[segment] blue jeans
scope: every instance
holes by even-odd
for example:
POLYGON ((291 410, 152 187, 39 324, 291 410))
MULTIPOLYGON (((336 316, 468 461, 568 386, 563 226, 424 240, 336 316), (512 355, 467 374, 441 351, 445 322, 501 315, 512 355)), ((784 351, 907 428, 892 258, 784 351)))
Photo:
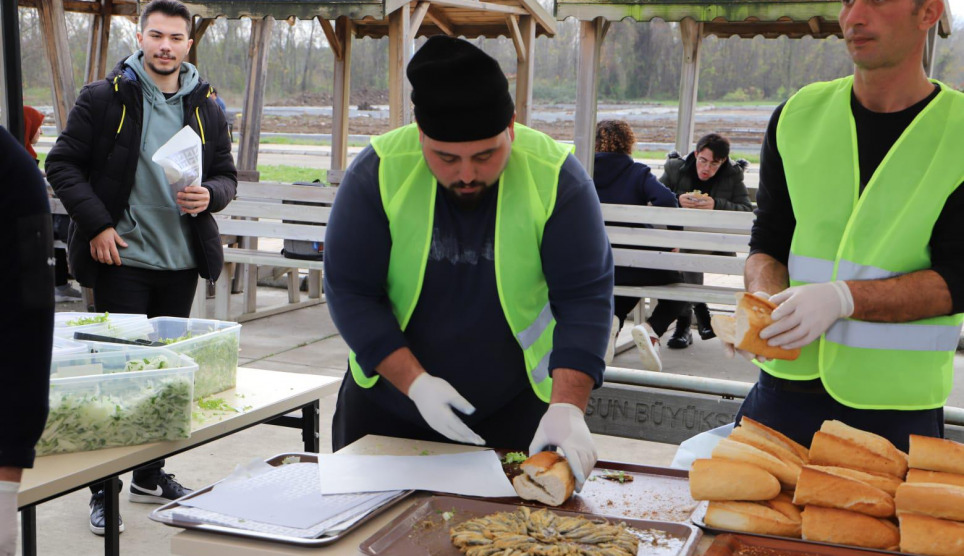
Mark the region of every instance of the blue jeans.
POLYGON ((893 410, 865 410, 848 407, 837 401, 826 392, 820 379, 804 381, 793 381, 777 378, 761 370, 758 381, 747 396, 736 417, 737 425, 744 415, 775 429, 799 443, 809 447, 814 433, 818 431, 824 420, 838 420, 850 426, 883 436, 904 452, 908 451, 910 434, 937 437, 944 437, 943 408, 913 411, 893 410))

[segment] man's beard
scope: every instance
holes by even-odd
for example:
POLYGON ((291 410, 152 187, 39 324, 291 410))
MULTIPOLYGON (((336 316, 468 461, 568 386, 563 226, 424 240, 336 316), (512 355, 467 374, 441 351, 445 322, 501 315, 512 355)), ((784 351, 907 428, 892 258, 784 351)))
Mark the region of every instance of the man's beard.
POLYGON ((180 64, 174 66, 168 70, 163 70, 154 65, 152 62, 148 61, 148 65, 152 71, 159 75, 170 75, 174 73, 180 69, 180 64))
POLYGON ((492 187, 478 180, 473 182, 466 184, 459 182, 442 187, 444 194, 458 209, 469 210, 476 208, 491 191, 492 187), (460 192, 460 190, 467 187, 482 187, 479 190, 471 193, 460 192))

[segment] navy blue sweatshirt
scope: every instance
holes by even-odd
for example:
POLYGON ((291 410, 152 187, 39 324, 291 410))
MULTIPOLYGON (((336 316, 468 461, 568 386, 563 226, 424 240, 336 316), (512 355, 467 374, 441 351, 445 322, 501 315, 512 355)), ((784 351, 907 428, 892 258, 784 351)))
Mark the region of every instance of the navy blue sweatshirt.
MULTIPOLYGON (((385 290, 391 239, 379 192, 377 155, 370 146, 356 158, 344 177, 330 216, 325 243, 325 294, 332 319, 367 375, 375 375, 374 368, 396 349, 408 346, 427 372, 445 379, 477 408, 474 414, 463 418, 470 427, 492 415, 529 385, 521 349, 514 338, 502 312, 495 280, 494 259, 495 210, 499 184, 492 189, 475 209, 466 210, 451 204, 438 185, 432 242, 419 301, 404 334, 393 315, 385 290)), ((540 256, 549 289, 550 303, 557 323, 549 369, 569 368, 584 372, 600 386, 605 367, 604 358, 612 314, 613 259, 592 181, 577 160, 570 155, 561 168, 556 204, 545 228, 540 256)), ((413 424, 421 422, 414 404, 385 380, 367 391, 372 402, 413 424)))
POLYGON ((3 271, 0 275, 0 331, 0 352, 4 353, 5 363, 0 372, 0 392, 4 397, 0 410, 0 466, 33 467, 34 447, 42 432, 47 416, 51 350, 53 334, 54 283, 51 215, 45 184, 35 161, 6 129, 0 128, 0 226, 0 267, 3 271))
POLYGON ((593 180, 600 202, 613 204, 648 205, 667 207, 679 207, 676 195, 658 180, 647 165, 636 162, 627 154, 611 152, 597 152, 595 156, 593 180))

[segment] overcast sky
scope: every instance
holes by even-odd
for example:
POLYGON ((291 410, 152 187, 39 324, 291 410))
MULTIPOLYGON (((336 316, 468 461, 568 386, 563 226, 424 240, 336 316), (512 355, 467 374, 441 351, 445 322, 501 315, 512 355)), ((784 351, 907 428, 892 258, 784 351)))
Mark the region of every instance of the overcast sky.
POLYGON ((964 21, 964 0, 948 0, 951 7, 951 13, 955 20, 955 27, 959 27, 962 21, 964 21))

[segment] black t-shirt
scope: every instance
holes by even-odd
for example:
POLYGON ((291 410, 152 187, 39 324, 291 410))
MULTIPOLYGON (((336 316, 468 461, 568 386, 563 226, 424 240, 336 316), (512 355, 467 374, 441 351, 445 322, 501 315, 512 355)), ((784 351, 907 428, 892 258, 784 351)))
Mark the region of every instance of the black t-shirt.
MULTIPOLYGON (((750 253, 763 252, 786 264, 796 223, 788 190, 782 159, 778 149, 776 130, 784 102, 774 112, 770 119, 761 150, 760 181, 757 199, 758 206, 750 240, 750 253)), ((923 100, 904 110, 892 113, 873 112, 860 105, 855 96, 851 95, 851 107, 856 127, 861 192, 887 153, 909 124, 940 91, 936 85, 934 92, 923 100)), ((931 269, 938 273, 947 283, 953 302, 953 313, 964 312, 964 187, 959 186, 948 198, 934 226, 930 240, 931 256, 931 269)))

